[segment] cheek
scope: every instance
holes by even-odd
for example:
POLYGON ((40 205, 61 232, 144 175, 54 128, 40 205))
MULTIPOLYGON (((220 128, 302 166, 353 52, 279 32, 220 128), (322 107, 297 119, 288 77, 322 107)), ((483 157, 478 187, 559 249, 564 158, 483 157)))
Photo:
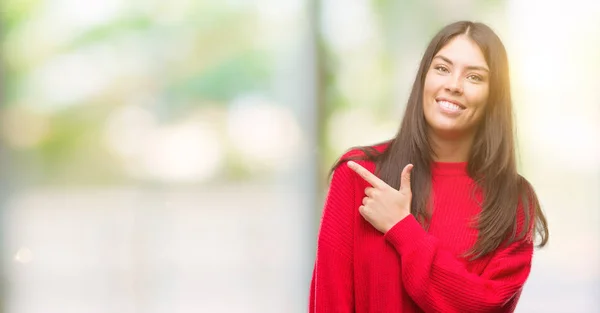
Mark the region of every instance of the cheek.
POLYGON ((487 88, 477 88, 469 92, 468 102, 474 107, 477 108, 478 114, 482 114, 480 113, 485 110, 486 107, 488 102, 488 98, 489 94, 487 88))
POLYGON ((441 84, 438 78, 434 75, 427 75, 423 86, 423 102, 424 108, 427 108, 432 106, 432 99, 438 92, 440 88, 441 84))
POLYGON ((428 75, 425 80, 423 87, 422 94, 423 107, 426 109, 430 106, 430 101, 427 100, 431 98, 431 97, 434 92, 432 89, 432 84, 431 80, 428 75))
POLYGON ((434 93, 438 89, 440 84, 439 79, 436 75, 433 75, 429 73, 426 76, 425 81, 423 87, 424 94, 430 94, 434 93))

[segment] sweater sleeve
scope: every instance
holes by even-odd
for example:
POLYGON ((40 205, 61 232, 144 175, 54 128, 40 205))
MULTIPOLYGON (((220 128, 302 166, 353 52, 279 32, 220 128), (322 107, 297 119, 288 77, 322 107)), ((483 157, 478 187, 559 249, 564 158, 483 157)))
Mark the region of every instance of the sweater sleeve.
POLYGON ((339 313, 354 312, 353 279, 353 212, 355 208, 354 203, 354 177, 350 174, 350 170, 344 163, 334 171, 325 203, 317 241, 317 247, 315 263, 310 287, 309 312, 314 313, 321 313, 334 312, 339 313))
POLYGON ((496 252, 481 275, 477 275, 469 272, 463 263, 448 251, 441 248, 438 239, 427 233, 411 214, 398 223, 385 234, 386 239, 391 243, 400 254, 403 273, 402 279, 408 293, 419 306, 426 312, 513 312, 524 284, 530 272, 533 249, 533 243, 528 240, 518 241, 496 252))

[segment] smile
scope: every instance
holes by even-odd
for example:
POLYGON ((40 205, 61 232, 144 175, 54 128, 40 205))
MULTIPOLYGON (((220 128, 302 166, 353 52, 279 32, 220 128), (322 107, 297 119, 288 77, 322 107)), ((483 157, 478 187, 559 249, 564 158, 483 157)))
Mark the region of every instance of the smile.
POLYGON ((456 111, 463 110, 463 108, 453 103, 445 101, 438 101, 438 104, 444 108, 450 110, 456 111))
POLYGON ((436 99, 436 101, 442 111, 443 112, 448 114, 455 115, 459 114, 466 109, 465 107, 459 104, 445 100, 446 99, 436 99))

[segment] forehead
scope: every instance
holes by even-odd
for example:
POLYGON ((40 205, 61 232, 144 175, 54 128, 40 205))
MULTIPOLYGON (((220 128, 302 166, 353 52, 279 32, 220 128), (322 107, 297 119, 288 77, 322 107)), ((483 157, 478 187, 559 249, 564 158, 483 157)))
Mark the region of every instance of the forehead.
POLYGON ((470 38, 464 35, 461 35, 454 38, 438 51, 437 56, 443 56, 451 61, 456 65, 473 66, 480 66, 487 67, 487 63, 483 54, 483 53, 477 44, 470 38))

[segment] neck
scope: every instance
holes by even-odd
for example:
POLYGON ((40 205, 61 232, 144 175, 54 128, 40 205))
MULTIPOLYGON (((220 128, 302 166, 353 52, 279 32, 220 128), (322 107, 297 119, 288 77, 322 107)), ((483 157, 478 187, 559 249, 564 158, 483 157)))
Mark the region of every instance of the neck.
POLYGON ((471 149, 474 139, 474 135, 451 137, 443 137, 435 135, 432 131, 429 135, 430 142, 434 153, 433 160, 437 162, 466 162, 468 161, 471 149))

